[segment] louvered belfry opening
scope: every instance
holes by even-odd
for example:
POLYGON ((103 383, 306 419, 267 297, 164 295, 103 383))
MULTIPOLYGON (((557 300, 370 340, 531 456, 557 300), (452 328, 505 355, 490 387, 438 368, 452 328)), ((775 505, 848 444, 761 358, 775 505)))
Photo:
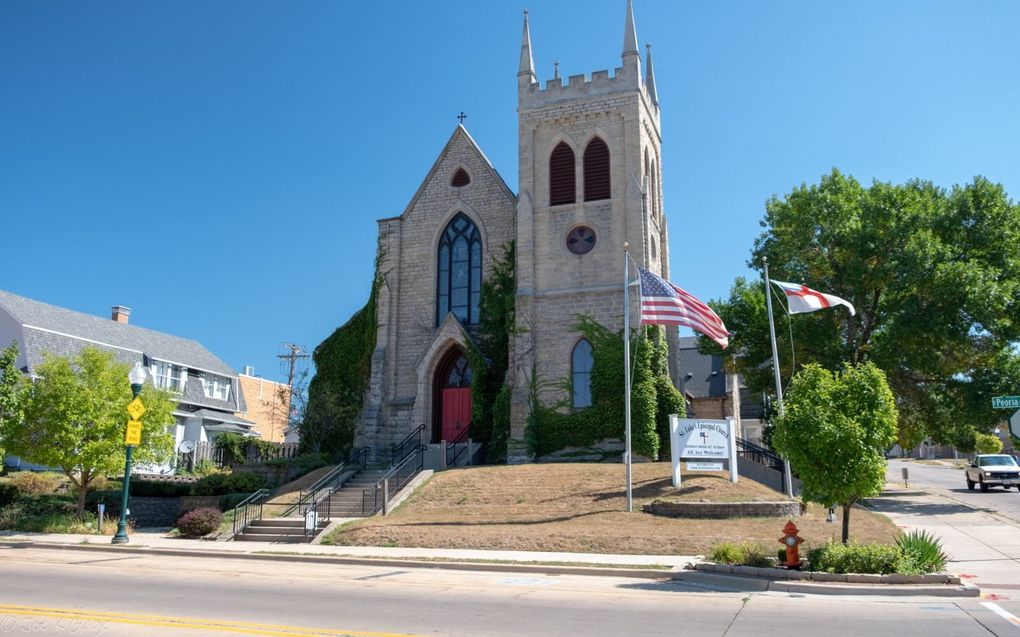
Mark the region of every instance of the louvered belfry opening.
POLYGON ((550 174, 550 206, 575 203, 576 199, 575 174, 575 157, 573 151, 565 142, 561 142, 554 149, 550 157, 549 166, 550 174))
POLYGON ((610 159, 608 146, 601 138, 595 137, 589 143, 584 153, 584 201, 592 201, 606 199, 611 197, 610 176, 610 159))
POLYGON ((462 168, 458 168, 453 177, 451 183, 452 187, 464 187, 470 183, 470 177, 466 171, 462 168))

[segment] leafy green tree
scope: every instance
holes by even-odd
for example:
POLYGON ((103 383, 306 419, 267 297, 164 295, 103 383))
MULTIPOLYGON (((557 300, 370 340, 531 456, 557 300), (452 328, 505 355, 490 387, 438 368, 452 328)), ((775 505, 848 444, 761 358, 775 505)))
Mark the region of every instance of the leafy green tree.
POLYGON ((991 434, 977 433, 975 437, 975 449, 978 454, 996 454, 1001 452, 1003 448, 1003 443, 998 436, 991 434))
POLYGON ((809 364, 794 376, 788 396, 784 401, 785 415, 776 419, 773 441, 776 450, 785 455, 803 483, 803 498, 830 507, 838 505, 843 509, 842 542, 848 541, 851 506, 863 498, 879 494, 884 486, 886 465, 884 451, 895 439, 897 415, 894 399, 883 372, 870 362, 845 366, 841 372, 833 373, 816 364, 809 364))
POLYGON ((23 418, 22 398, 24 394, 25 379, 16 366, 16 361, 18 354, 17 344, 13 343, 0 352, 0 465, 4 460, 3 431, 8 424, 13 425, 20 423, 23 418))
MULTIPOLYGON (((837 371, 844 364, 872 361, 885 372, 900 409, 899 441, 908 448, 927 438, 943 444, 966 439, 973 425, 986 432, 1002 418, 990 406, 991 391, 1014 392, 1020 381, 1020 360, 1014 347, 1020 336, 1020 207, 1009 199, 1001 186, 979 177, 966 185, 946 190, 920 180, 897 185, 875 181, 869 188, 835 170, 817 184, 801 186, 782 198, 770 199, 749 266, 761 270, 763 257, 768 257, 771 278, 799 283, 846 298, 858 309, 855 317, 841 308, 783 318, 782 301, 776 309, 777 338, 784 379, 809 362, 837 371)), ((770 391, 772 384, 767 314, 762 283, 737 279, 727 300, 712 303, 732 333, 729 354, 752 391, 770 391)), ((705 353, 722 353, 711 342, 701 338, 699 348, 705 353)))
MULTIPOLYGON (((123 468, 125 450, 124 437, 128 416, 126 408, 133 397, 127 376, 130 366, 115 361, 112 354, 93 348, 85 348, 75 358, 49 357, 35 370, 38 377, 24 395, 24 419, 4 421, 2 434, 9 452, 35 463, 60 468, 76 488, 78 514, 83 515, 87 491, 96 478, 117 473, 123 468)), ((134 459, 141 464, 168 462, 172 456, 174 438, 168 430, 174 421, 172 414, 177 404, 170 393, 146 383, 140 395, 146 409, 142 417, 143 429, 141 444, 135 448, 134 459)))

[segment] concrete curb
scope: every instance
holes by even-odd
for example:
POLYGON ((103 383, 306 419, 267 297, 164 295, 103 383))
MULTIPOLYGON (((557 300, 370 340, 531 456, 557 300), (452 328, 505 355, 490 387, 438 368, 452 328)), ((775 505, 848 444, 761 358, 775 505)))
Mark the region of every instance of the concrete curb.
POLYGON ((774 592, 821 595, 913 596, 946 597, 979 597, 980 591, 979 587, 968 584, 955 585, 947 584, 883 584, 834 582, 830 583, 787 580, 773 580, 759 577, 722 574, 690 570, 675 569, 671 574, 671 579, 696 585, 742 592, 774 592))
POLYGON ((671 572, 663 569, 643 569, 635 568, 529 564, 521 563, 432 561, 392 558, 368 558, 343 556, 306 555, 295 553, 240 553, 236 552, 151 548, 90 544, 71 544, 23 541, 0 541, 0 546, 18 548, 93 551, 127 553, 142 555, 294 562, 299 563, 397 567, 410 568, 562 575, 573 575, 662 580, 669 579, 671 572))

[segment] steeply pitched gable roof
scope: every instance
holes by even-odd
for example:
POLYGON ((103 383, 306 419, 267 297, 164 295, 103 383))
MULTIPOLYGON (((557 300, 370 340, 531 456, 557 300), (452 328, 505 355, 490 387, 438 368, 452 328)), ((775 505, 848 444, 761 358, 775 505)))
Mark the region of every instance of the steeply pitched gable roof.
MULTIPOLYGON (((136 326, 118 323, 112 320, 47 304, 0 290, 0 308, 12 316, 21 326, 25 337, 26 357, 31 370, 42 362, 44 352, 59 356, 75 355, 86 345, 91 344, 104 348, 134 353, 204 371, 235 377, 236 373, 225 363, 196 341, 136 326)), ((121 360, 137 360, 137 356, 123 356, 121 360)))

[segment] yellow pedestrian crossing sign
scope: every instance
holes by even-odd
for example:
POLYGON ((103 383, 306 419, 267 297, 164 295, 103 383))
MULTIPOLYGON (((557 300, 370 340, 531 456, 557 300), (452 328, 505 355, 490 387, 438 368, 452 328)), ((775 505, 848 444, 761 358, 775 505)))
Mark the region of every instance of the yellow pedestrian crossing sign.
POLYGON ((144 405, 139 397, 136 396, 127 406, 127 410, 132 420, 136 421, 143 415, 146 410, 144 405))
POLYGON ((129 445, 139 446, 141 441, 142 425, 141 421, 135 420, 128 420, 125 437, 125 444, 131 446, 129 445))

